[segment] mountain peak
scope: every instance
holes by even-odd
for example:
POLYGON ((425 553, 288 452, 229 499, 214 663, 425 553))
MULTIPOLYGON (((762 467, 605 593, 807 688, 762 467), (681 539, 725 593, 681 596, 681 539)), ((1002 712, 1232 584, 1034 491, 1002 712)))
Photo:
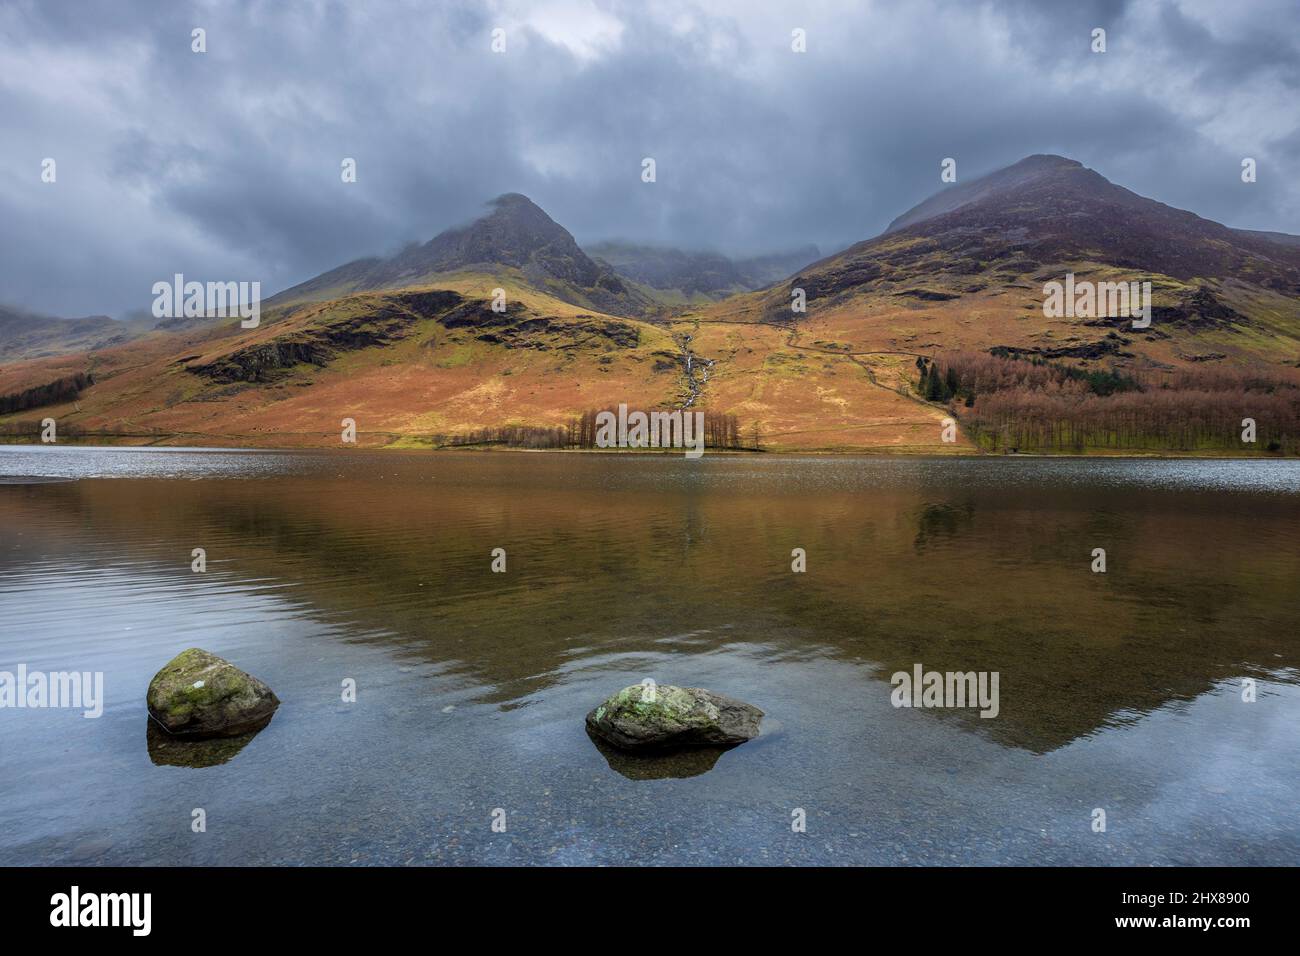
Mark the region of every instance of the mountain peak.
POLYGON ((576 243, 573 236, 527 196, 511 191, 486 202, 487 212, 470 223, 445 230, 424 244, 409 246, 393 258, 356 260, 281 293, 271 301, 275 304, 331 297, 353 291, 404 288, 428 283, 438 276, 462 271, 501 273, 502 268, 516 270, 526 282, 572 304, 619 314, 638 312, 645 304, 644 297, 633 292, 607 267, 593 261, 576 243))
POLYGON ((415 251, 413 256, 425 271, 448 272, 480 265, 502 265, 521 269, 532 279, 547 277, 575 282, 582 286, 594 285, 601 271, 581 250, 571 234, 531 200, 520 193, 505 193, 488 202, 490 212, 467 225, 446 230, 415 251))
POLYGON ((491 211, 471 224, 469 228, 484 221, 506 221, 522 223, 532 223, 541 228, 549 227, 548 231, 553 232, 558 231, 567 234, 566 230, 557 223, 539 206, 526 196, 520 193, 512 192, 503 194, 489 201, 486 205, 491 211))
POLYGON ((1055 154, 1033 154, 1005 168, 1005 170, 1018 169, 1036 169, 1071 168, 1082 167, 1081 163, 1075 160, 1055 154))
POLYGON ((495 207, 528 207, 541 209, 530 198, 521 193, 513 192, 504 193, 489 201, 488 205, 495 207))
POLYGON ((810 301, 860 288, 864 291, 932 295, 940 272, 955 280, 944 294, 950 298, 1046 271, 1063 274, 1084 263, 1099 263, 1137 276, 1165 275, 1181 281, 1238 278, 1290 295, 1300 294, 1300 241, 1236 230, 1127 190, 1074 160, 1054 155, 1034 155, 987 175, 947 187, 894 220, 884 234, 810 267, 796 278, 810 301))
MULTIPOLYGON (((1032 154, 1011 165, 969 181, 952 185, 910 209, 891 222, 885 231, 889 233, 950 212, 998 194, 1021 190, 1030 184, 1061 175, 1072 175, 1077 171, 1090 172, 1078 161, 1054 154, 1032 154)), ((1107 180, 1095 173, 1090 174, 1100 184, 1111 185, 1107 180)))

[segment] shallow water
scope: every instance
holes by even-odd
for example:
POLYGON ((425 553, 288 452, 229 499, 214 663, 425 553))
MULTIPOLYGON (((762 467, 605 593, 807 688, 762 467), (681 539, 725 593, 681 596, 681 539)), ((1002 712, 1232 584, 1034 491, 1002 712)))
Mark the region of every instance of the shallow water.
POLYGON ((0 484, 0 669, 103 671, 106 703, 98 720, 74 710, 0 709, 0 863, 728 863, 1293 864, 1300 860, 1300 553, 1300 462, 1028 459, 902 459, 536 454, 295 453, 0 446, 0 475, 77 479, 0 484), (755 703, 767 713, 764 736, 735 749, 652 766, 598 749, 583 729, 583 715, 613 690, 646 679, 711 689, 755 703), (269 682, 283 702, 269 728, 206 761, 150 744, 143 699, 150 676, 179 650, 198 644, 269 682), (1000 710, 893 708, 889 675, 921 663, 925 669, 998 672, 1000 710), (490 572, 492 548, 507 550, 507 573, 490 572), (807 573, 791 573, 791 549, 807 550, 807 573), (206 549, 207 572, 191 572, 191 550, 206 549), (206 810, 207 832, 190 832, 193 809, 206 810), (1106 574, 1089 570, 1097 547, 1107 550, 1106 574), (357 703, 341 701, 343 679, 357 681, 357 703), (791 832, 795 808, 806 812, 807 832, 791 832), (1093 809, 1106 810, 1106 832, 1093 832, 1093 809), (1256 681, 1258 700, 1242 701, 1244 680, 1256 681), (506 832, 492 830, 494 808, 505 810, 506 832))

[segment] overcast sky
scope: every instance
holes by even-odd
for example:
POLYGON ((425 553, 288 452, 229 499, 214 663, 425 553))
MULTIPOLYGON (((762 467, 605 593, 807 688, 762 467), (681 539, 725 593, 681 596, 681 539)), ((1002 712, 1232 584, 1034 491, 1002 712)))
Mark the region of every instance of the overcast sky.
POLYGON ((1293 0, 1237 0, 816 3, 557 0, 550 2, 75 2, 5 0, 0 10, 0 302, 61 315, 114 314, 150 305, 152 284, 177 272, 198 280, 261 280, 264 296, 357 256, 388 252, 477 215, 484 201, 507 190, 526 193, 583 242, 617 237, 748 254, 815 242, 826 252, 879 233, 893 217, 940 188, 940 160, 954 156, 960 181, 1044 151, 1069 155, 1127 188, 1233 226, 1300 233, 1300 5, 1293 0), (1241 183, 1241 158, 1258 160, 1258 182, 1241 183), (1107 29, 1107 53, 1089 50, 1095 27, 1107 29), (641 182, 642 158, 657 162, 657 183, 641 182), (340 181, 345 156, 357 161, 357 183, 340 181), (191 52, 193 28, 206 29, 207 53, 191 52), (794 28, 806 30, 807 53, 790 50, 794 28), (46 157, 56 160, 57 182, 40 181, 46 157), (492 52, 492 29, 504 29, 506 52, 492 52))

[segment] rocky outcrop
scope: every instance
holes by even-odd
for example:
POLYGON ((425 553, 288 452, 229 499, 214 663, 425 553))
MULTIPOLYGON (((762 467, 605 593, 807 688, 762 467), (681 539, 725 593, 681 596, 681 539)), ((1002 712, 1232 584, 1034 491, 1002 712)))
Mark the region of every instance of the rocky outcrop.
POLYGON ((751 705, 704 689, 640 684, 623 688, 586 716, 588 731, 622 750, 655 751, 692 746, 721 747, 733 746, 751 739, 759 734, 763 711, 751 705))
POLYGON ((1239 332, 1234 326, 1247 323, 1245 317, 1219 300, 1208 288, 1200 287, 1194 292, 1182 295, 1177 304, 1170 306, 1153 306, 1151 312, 1153 324, 1170 325, 1180 328, 1201 331, 1216 329, 1239 332))
POLYGON ((788 313, 791 297, 790 292, 797 288, 803 290, 808 301, 826 298, 852 291, 860 286, 868 285, 884 275, 884 270, 877 262, 868 260, 849 260, 841 263, 819 264, 814 271, 805 271, 788 282, 788 290, 783 297, 783 306, 788 313))
POLYGON ((305 337, 295 337, 271 341, 235 351, 209 364, 188 366, 188 370, 217 382, 263 382, 272 380, 285 370, 300 364, 310 364, 322 367, 335 357, 335 353, 321 342, 305 337))
POLYGON ((147 694, 148 713, 161 728, 173 735, 193 739, 232 737, 260 730, 270 721, 280 702, 268 686, 220 657, 198 648, 189 648, 179 654, 159 671, 150 682, 147 694))
POLYGON ((892 294, 897 297, 907 297, 927 301, 946 301, 960 298, 959 294, 921 288, 901 290, 892 294))
POLYGON ((1099 341, 1053 347, 1034 347, 994 346, 988 350, 991 355, 1004 358, 1033 358, 1058 359, 1063 358, 1100 359, 1108 356, 1123 357, 1134 357, 1132 352, 1125 350, 1121 347, 1130 344, 1131 340, 1112 331, 1099 341))
POLYGON ((512 348, 524 348, 544 351, 594 347, 636 348, 640 340, 638 328, 628 323, 591 315, 579 315, 569 319, 535 315, 520 303, 508 304, 504 312, 494 312, 486 300, 472 300, 448 312, 439 321, 447 329, 471 329, 480 341, 512 348))
POLYGON ((362 300, 364 306, 353 313, 333 316, 311 327, 239 349, 206 364, 188 365, 187 370, 218 382, 272 382, 295 366, 305 364, 323 367, 343 353, 390 344, 407 336, 417 322, 463 307, 464 297, 448 289, 399 294, 379 301, 362 300))

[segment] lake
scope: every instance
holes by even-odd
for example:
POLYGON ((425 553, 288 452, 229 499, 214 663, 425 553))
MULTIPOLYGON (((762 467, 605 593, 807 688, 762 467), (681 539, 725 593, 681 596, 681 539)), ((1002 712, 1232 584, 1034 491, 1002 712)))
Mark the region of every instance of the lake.
POLYGON ((90 720, 74 709, 0 709, 0 864, 1296 864, 1300 850, 1300 461, 673 456, 501 453, 264 452, 0 446, 0 475, 73 479, 0 481, 0 670, 103 672, 103 716, 90 720), (762 707, 764 734, 730 751, 630 758, 592 742, 583 716, 612 692, 643 680, 707 688, 762 707), (267 682, 283 701, 270 725, 238 747, 190 752, 150 733, 144 702, 151 675, 187 646, 206 647, 267 682), (998 673, 999 711, 990 719, 969 707, 894 707, 891 674, 924 670, 998 673), (495 548, 506 550, 506 573, 490 570, 495 548), (205 549, 206 572, 191 571, 193 549, 205 549), (791 571, 793 549, 806 552, 806 572, 791 571), (1096 548, 1105 549, 1106 572, 1092 571, 1096 548), (356 681, 356 702, 342 700, 346 679, 356 681), (190 828, 201 807, 207 831, 190 828))

